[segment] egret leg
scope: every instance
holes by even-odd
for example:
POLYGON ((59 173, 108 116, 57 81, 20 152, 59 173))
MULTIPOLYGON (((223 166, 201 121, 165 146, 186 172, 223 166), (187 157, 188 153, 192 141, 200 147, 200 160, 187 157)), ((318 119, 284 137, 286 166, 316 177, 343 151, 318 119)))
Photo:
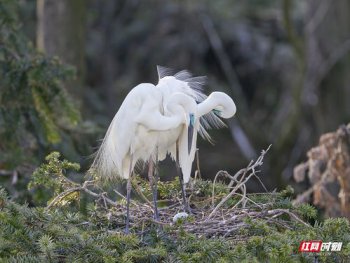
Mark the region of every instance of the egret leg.
POLYGON ((155 203, 155 218, 158 222, 160 220, 159 215, 157 202, 157 198, 158 188, 157 186, 159 178, 158 167, 158 148, 157 146, 156 151, 154 167, 154 172, 155 184, 154 191, 155 191, 154 195, 156 200, 155 203))
POLYGON ((176 142, 176 166, 177 174, 178 174, 181 187, 182 196, 183 202, 183 204, 185 212, 191 213, 191 210, 186 196, 186 192, 185 185, 183 179, 183 175, 180 166, 179 161, 179 157, 178 142, 176 142))
POLYGON ((155 166, 153 161, 151 157, 149 160, 149 166, 148 175, 151 188, 153 197, 154 209, 154 218, 155 220, 159 220, 159 215, 157 205, 157 188, 158 174, 154 175, 154 166, 155 166))
POLYGON ((132 185, 131 187, 132 166, 132 159, 131 157, 129 171, 129 176, 127 182, 127 198, 126 196, 127 202, 127 213, 126 222, 125 233, 128 234, 130 233, 129 227, 130 225, 130 197, 132 185))

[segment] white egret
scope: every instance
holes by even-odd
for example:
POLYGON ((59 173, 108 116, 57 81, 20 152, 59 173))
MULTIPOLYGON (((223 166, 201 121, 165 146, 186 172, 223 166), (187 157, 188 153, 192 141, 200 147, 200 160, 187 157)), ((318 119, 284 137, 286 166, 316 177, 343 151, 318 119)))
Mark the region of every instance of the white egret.
MULTIPOLYGON (((162 114, 162 105, 158 102, 162 101, 162 94, 153 84, 140 84, 131 90, 123 102, 120 108, 113 119, 109 127, 92 165, 104 179, 112 179, 120 177, 127 180, 127 209, 126 232, 129 232, 129 213, 131 182, 131 175, 137 161, 149 161, 149 175, 151 180, 153 175, 153 164, 159 141, 159 134, 165 131, 170 131, 180 126, 185 126, 190 128, 193 124, 193 119, 196 115, 196 102, 190 97, 182 93, 173 93, 165 106, 168 116, 162 114)), ((153 191, 155 206, 155 216, 157 217, 155 190, 153 191)), ((150 181, 152 189, 155 185, 150 181)), ((191 141, 192 137, 187 139, 191 141)))
POLYGON ((153 194, 155 219, 158 219, 157 204, 157 179, 153 177, 154 162, 165 158, 168 152, 176 161, 178 173, 180 178, 185 210, 189 210, 184 186, 189 180, 196 149, 197 131, 204 138, 210 141, 210 137, 206 129, 213 127, 219 128, 225 125, 217 115, 226 118, 232 117, 236 111, 235 105, 231 98, 222 92, 213 92, 208 98, 201 92, 201 86, 204 81, 203 77, 193 77, 186 71, 182 71, 172 76, 166 76, 168 70, 158 67, 158 71, 160 79, 157 85, 143 83, 132 89, 127 96, 112 121, 92 165, 104 179, 122 178, 127 179, 127 208, 126 231, 129 232, 129 211, 131 184, 131 176, 137 161, 148 162, 149 166, 148 174, 153 194))

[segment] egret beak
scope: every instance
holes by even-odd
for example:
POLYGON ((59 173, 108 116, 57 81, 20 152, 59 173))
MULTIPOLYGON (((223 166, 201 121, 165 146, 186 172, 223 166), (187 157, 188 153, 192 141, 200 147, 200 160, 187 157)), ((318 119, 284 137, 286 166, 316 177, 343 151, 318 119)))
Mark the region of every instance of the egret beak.
POLYGON ((194 129, 194 114, 190 113, 189 116, 189 118, 190 122, 189 120, 188 131, 188 154, 190 154, 192 146, 193 137, 194 129))

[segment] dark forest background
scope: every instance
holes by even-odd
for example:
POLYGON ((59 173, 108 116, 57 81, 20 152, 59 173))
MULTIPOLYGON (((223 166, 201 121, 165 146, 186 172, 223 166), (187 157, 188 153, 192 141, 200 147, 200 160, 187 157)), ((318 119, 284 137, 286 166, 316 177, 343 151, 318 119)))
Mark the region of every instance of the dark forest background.
MULTIPOLYGON (((133 87, 142 82, 158 83, 156 64, 180 70, 187 69, 195 75, 208 75, 207 93, 217 90, 227 92, 234 100, 238 109, 236 116, 228 122, 228 129, 209 131, 216 142, 214 146, 202 141, 198 143, 201 174, 205 178, 213 178, 218 170, 226 170, 232 173, 243 167, 271 144, 272 148, 265 160, 263 180, 269 191, 293 183, 292 175, 295 166, 306 159, 306 152, 311 146, 316 145, 321 134, 333 130, 350 120, 350 53, 350 2, 346 0, 268 1, 251 0, 247 1, 230 0, 202 1, 120 0, 89 1, 77 0, 21 0, 17 1, 0 0, 0 180, 14 198, 28 198, 24 189, 32 172, 51 150, 59 150, 65 158, 81 163, 84 172, 88 169, 91 162, 91 156, 124 98, 133 87)), ((170 179, 175 173, 175 166, 167 160, 161 167, 161 174, 170 179)), ((262 191, 258 181, 250 190, 262 191)))

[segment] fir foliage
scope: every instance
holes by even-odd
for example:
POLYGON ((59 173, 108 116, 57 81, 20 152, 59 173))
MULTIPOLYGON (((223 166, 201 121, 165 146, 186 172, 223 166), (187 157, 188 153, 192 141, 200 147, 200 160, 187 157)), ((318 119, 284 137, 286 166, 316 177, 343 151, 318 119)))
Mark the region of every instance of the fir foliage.
POLYGON ((50 146, 61 142, 63 129, 68 130, 74 127, 80 120, 79 113, 71 101, 63 86, 63 81, 74 76, 74 70, 64 65, 56 58, 49 58, 35 49, 30 41, 22 32, 18 17, 18 1, 4 0, 0 2, 0 135, 2 139, 0 143, 0 163, 3 168, 10 170, 14 169, 26 162, 36 160, 32 156, 41 152, 50 146))
MULTIPOLYGON (((31 208, 26 205, 21 205, 9 199, 4 189, 0 189, 0 262, 186 262, 313 262, 315 254, 311 253, 299 253, 298 248, 301 240, 318 240, 338 242, 343 242, 343 249, 339 252, 322 252, 318 255, 322 262, 348 262, 350 258, 350 225, 348 220, 344 218, 336 218, 328 219, 321 223, 316 221, 313 226, 300 223, 287 216, 274 220, 259 219, 253 221, 248 215, 243 219, 244 227, 234 236, 228 238, 220 237, 214 237, 210 238, 187 232, 182 224, 177 224, 170 227, 159 228, 154 224, 146 224, 133 228, 134 234, 126 235, 122 232, 123 226, 116 224, 115 218, 109 216, 114 209, 102 209, 99 202, 89 202, 86 214, 80 213, 78 208, 73 207, 62 201, 70 196, 64 196, 59 205, 54 205, 51 209, 39 207, 31 208)), ((31 187, 48 187, 55 196, 79 185, 65 178, 69 170, 77 171, 79 166, 59 158, 59 153, 55 152, 47 157, 46 162, 35 171, 31 187)), ((314 220, 317 216, 316 210, 309 205, 292 206, 290 198, 290 188, 279 193, 269 194, 251 194, 248 198, 254 202, 265 203, 266 207, 283 209, 288 208, 306 220, 310 219, 314 220)), ((211 200, 211 191, 205 192, 201 191, 203 184, 213 189, 213 183, 200 180, 192 186, 193 193, 198 193, 199 200, 211 200)), ((169 196, 166 190, 168 184, 171 194, 178 182, 163 182, 163 197, 169 196)), ((224 184, 218 183, 216 190, 220 196, 224 184)), ((146 184, 138 178, 138 184, 147 189, 146 184)), ((233 198, 231 206, 238 201, 233 198)))

